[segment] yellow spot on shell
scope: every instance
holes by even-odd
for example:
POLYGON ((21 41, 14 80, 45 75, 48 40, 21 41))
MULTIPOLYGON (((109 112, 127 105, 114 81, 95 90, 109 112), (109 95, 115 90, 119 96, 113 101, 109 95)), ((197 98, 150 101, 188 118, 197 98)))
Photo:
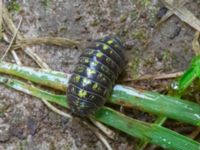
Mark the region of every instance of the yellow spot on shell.
POLYGON ((104 43, 103 48, 103 50, 107 50, 109 48, 107 44, 106 46, 104 43))
POLYGON ((81 89, 82 90, 79 90, 78 96, 82 98, 86 97, 87 93, 87 91, 85 91, 81 89))
POLYGON ((98 62, 96 61, 94 61, 92 62, 91 63, 92 66, 97 66, 98 64, 98 62))
POLYGON ((98 88, 98 84, 96 82, 92 87, 93 90, 96 90, 98 88))
POLYGON ((97 73, 96 72, 96 71, 91 69, 87 69, 87 74, 90 75, 97 73))
POLYGON ((85 63, 89 63, 89 59, 87 58, 85 58, 84 61, 85 63))
POLYGON ((90 55, 92 55, 94 52, 94 50, 90 49, 89 49, 87 53, 90 55))
POLYGON ((75 88, 73 86, 71 89, 72 92, 75 92, 75 88))
POLYGON ((109 63, 113 62, 108 58, 106 58, 106 62, 109 63))
POLYGON ((108 40, 107 42, 108 44, 112 44, 113 42, 113 40, 108 40))
POLYGON ((80 76, 75 76, 75 82, 79 82, 80 80, 80 76))
POLYGON ((85 86, 92 83, 90 82, 92 81, 88 80, 90 79, 84 78, 82 82, 82 85, 85 86))
POLYGON ((103 53, 99 52, 95 55, 99 58, 103 56, 103 53))
POLYGON ((82 73, 84 70, 84 68, 80 66, 76 68, 79 73, 82 73))

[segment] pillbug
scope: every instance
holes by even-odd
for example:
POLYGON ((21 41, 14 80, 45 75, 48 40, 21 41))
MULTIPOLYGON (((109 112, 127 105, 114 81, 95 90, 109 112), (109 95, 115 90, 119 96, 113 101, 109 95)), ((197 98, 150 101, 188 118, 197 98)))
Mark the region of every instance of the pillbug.
POLYGON ((95 112, 99 108, 105 104, 106 100, 110 95, 115 82, 119 75, 122 71, 125 64, 125 60, 123 50, 124 48, 121 42, 118 38, 108 36, 101 39, 95 40, 90 46, 86 48, 80 56, 78 62, 75 67, 72 73, 67 90, 67 95, 69 103, 70 110, 75 114, 82 117, 87 116, 95 112))

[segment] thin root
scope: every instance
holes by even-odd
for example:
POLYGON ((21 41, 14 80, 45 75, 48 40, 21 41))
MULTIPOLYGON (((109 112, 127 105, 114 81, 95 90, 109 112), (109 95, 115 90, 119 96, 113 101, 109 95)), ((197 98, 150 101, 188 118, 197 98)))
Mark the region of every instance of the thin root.
POLYGON ((12 39, 11 40, 9 45, 5 51, 5 52, 2 57, 1 60, 2 61, 7 54, 11 47, 16 37, 18 31, 21 25, 23 19, 21 18, 16 31, 15 32, 12 39))
POLYGON ((106 134, 107 138, 108 136, 109 138, 114 140, 115 139, 115 135, 114 131, 113 131, 101 123, 96 121, 97 120, 95 120, 91 118, 89 118, 92 123, 97 127, 105 134, 106 134))
POLYGON ((11 52, 16 63, 16 64, 21 65, 22 65, 22 64, 19 58, 14 50, 11 51, 11 52))
POLYGON ((134 81, 149 80, 157 80, 166 79, 175 78, 180 76, 184 73, 182 72, 174 72, 176 73, 162 74, 157 74, 151 75, 153 74, 147 75, 146 75, 136 78, 138 79, 126 80, 127 81, 134 81))
POLYGON ((17 44, 12 47, 15 49, 16 49, 20 47, 22 46, 20 45, 26 46, 24 47, 28 46, 37 45, 46 44, 50 44, 59 46, 68 47, 73 47, 79 45, 79 42, 74 40, 69 39, 60 37, 38 37, 36 38, 32 38, 22 39, 16 43, 17 44))
POLYGON ((106 139, 99 131, 97 131, 99 130, 94 127, 90 125, 86 122, 84 121, 83 123, 89 127, 101 141, 105 146, 107 149, 108 150, 112 150, 112 149, 110 145, 106 139))
POLYGON ((48 108, 49 108, 56 113, 60 115, 71 119, 72 117, 72 116, 58 109, 46 100, 42 99, 42 100, 48 108))
POLYGON ((27 47, 28 48, 24 48, 26 49, 24 50, 26 54, 30 56, 41 68, 50 69, 50 67, 44 62, 42 60, 36 53, 32 52, 32 50, 31 49, 27 47))

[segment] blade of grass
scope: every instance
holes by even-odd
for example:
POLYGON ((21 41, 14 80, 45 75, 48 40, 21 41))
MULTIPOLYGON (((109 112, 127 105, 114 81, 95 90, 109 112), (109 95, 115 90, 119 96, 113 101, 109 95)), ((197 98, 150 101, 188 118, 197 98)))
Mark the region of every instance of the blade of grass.
MULTIPOLYGON (((196 150, 200 147, 200 143, 197 142, 187 137, 181 135, 175 132, 160 126, 148 123, 147 123, 130 118, 122 114, 107 107, 102 107, 104 108, 99 109, 92 118, 103 123, 121 131, 127 133, 127 134, 140 139, 148 141, 151 143, 159 145, 162 147, 167 149, 186 150, 190 149, 191 150, 196 150)), ((21 91, 27 94, 35 96, 41 99, 45 99, 49 101, 49 102, 53 102, 57 104, 66 108, 68 108, 67 98, 63 96, 52 94, 45 91, 43 91, 35 87, 33 87, 23 82, 17 80, 4 77, 0 77, 0 82, 6 85, 19 91, 21 91)))
POLYGON ((113 92, 110 99, 109 98, 109 102, 129 107, 137 106, 136 107, 141 109, 142 110, 156 114, 160 116, 161 115, 166 116, 173 119, 189 123, 198 126, 200 126, 200 105, 199 105, 195 103, 170 96, 163 95, 155 92, 143 91, 138 91, 132 88, 125 86, 120 85, 116 85, 113 90, 113 92))
POLYGON ((193 57, 191 64, 187 70, 186 72, 185 70, 185 72, 179 80, 178 83, 178 89, 179 93, 183 93, 187 88, 195 79, 195 78, 200 77, 200 55, 196 55, 198 56, 193 57))
POLYGON ((68 105, 66 100, 66 96, 64 95, 58 95, 52 94, 42 90, 40 90, 37 88, 33 86, 31 86, 23 82, 18 80, 12 79, 5 77, 0 76, 0 83, 2 83, 10 87, 20 91, 27 94, 40 98, 43 98, 49 101, 57 104, 63 107, 69 106, 68 105))
POLYGON ((38 69, 35 68, 35 69, 29 67, 19 66, 19 65, 2 62, 0 64, 0 72, 3 73, 4 73, 17 76, 34 82, 37 83, 56 89, 64 91, 66 90, 66 86, 68 82, 70 75, 55 71, 38 69))
MULTIPOLYGON (((138 91, 132 88, 125 86, 117 85, 113 88, 113 92, 110 99, 108 99, 108 102, 129 107, 136 107, 147 112, 153 113, 158 115, 162 115, 176 120, 181 121, 198 126, 200 126, 200 107, 198 104, 177 98, 172 97, 163 95, 153 92, 142 91, 138 91)), ((34 82, 40 84, 48 86, 59 90, 66 91, 68 81, 70 76, 60 72, 46 70, 36 69, 10 64, 3 62, 5 63, 0 63, 0 72, 15 75, 34 82)))
POLYGON ((160 126, 148 123, 145 123, 128 117, 118 112, 106 107, 104 107, 95 113, 95 119, 124 132, 130 135, 150 142, 151 143, 159 145, 164 148, 167 149, 182 150, 191 149, 189 150, 195 149, 199 149, 200 144, 191 139, 188 138, 170 130, 160 126))
POLYGON ((190 68, 183 74, 178 82, 178 92, 181 94, 179 95, 183 95, 180 93, 183 93, 191 84, 197 76, 195 68, 192 67, 190 68))

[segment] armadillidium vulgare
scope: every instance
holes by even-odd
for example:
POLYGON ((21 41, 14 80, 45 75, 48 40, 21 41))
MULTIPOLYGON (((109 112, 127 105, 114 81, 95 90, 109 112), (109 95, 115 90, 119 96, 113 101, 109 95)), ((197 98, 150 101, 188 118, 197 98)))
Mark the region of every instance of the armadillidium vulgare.
POLYGON ((122 71, 125 64, 123 50, 124 48, 121 42, 118 38, 108 36, 101 39, 95 41, 87 48, 83 52, 80 56, 78 63, 77 63, 70 79, 67 91, 67 96, 69 101, 69 105, 72 112, 77 115, 82 117, 87 116, 93 113, 99 108, 105 104, 106 100, 110 95, 112 91, 113 86, 118 76, 122 71))

